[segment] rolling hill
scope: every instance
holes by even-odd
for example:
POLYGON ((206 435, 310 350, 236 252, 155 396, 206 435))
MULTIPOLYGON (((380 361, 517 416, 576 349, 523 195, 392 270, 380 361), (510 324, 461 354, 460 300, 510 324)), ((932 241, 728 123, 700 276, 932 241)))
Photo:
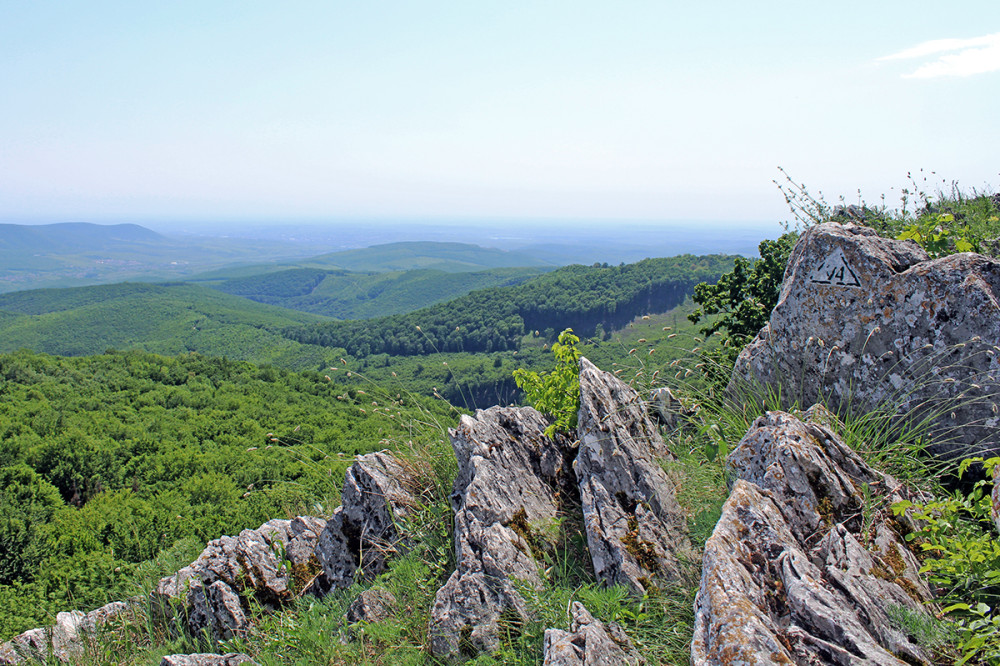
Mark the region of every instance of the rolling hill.
POLYGON ((221 291, 260 302, 341 319, 362 319, 404 313, 456 298, 476 289, 517 285, 544 272, 543 268, 498 268, 482 271, 454 273, 430 269, 366 273, 310 268, 299 268, 227 280, 211 286, 221 291))
POLYGON ((141 349, 154 353, 173 354, 194 351, 202 354, 298 368, 320 368, 331 351, 291 341, 277 332, 284 327, 322 321, 322 317, 261 304, 197 285, 174 283, 160 284, 122 283, 88 287, 34 290, 0 295, 0 353, 25 348, 57 355, 74 356, 102 353, 108 348, 141 349))

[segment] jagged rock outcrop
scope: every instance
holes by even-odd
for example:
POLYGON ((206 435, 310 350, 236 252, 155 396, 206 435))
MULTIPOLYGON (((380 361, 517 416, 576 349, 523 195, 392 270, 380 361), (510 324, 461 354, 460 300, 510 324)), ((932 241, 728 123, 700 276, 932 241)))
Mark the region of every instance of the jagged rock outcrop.
POLYGON ((265 607, 276 608, 293 597, 294 592, 307 587, 320 571, 314 554, 315 545, 326 521, 313 517, 299 517, 292 520, 272 520, 253 530, 244 530, 237 537, 226 536, 210 541, 197 560, 173 575, 163 578, 151 595, 152 606, 161 614, 169 617, 178 605, 184 606, 187 628, 192 634, 199 635, 206 630, 213 639, 227 639, 246 630, 247 620, 239 598, 240 593, 253 596, 265 607))
POLYGON ((206 653, 196 653, 198 654, 170 655, 165 657, 160 661, 160 666, 236 666, 240 664, 252 664, 256 663, 247 655, 239 653, 214 654, 206 653))
POLYGON ((451 442, 459 465, 452 501, 455 512, 455 551, 457 568, 437 594, 431 614, 429 633, 431 652, 438 657, 456 657, 461 654, 495 650, 499 646, 498 623, 502 615, 508 614, 524 622, 531 616, 525 602, 516 589, 517 585, 541 586, 539 567, 534 555, 536 549, 547 547, 542 532, 555 524, 560 505, 560 496, 569 485, 568 442, 559 435, 555 440, 543 434, 549 422, 533 408, 495 408, 477 411, 475 417, 463 415, 458 426, 450 431, 451 442))
POLYGON ((701 587, 697 596, 692 661, 697 666, 743 664, 930 664, 932 659, 889 620, 887 610, 894 605, 918 614, 927 614, 931 593, 917 573, 920 565, 899 536, 900 525, 888 516, 887 507, 900 499, 898 482, 870 468, 823 423, 831 418, 828 411, 804 422, 784 412, 771 412, 757 420, 728 460, 730 471, 737 479, 715 531, 705 546, 701 587), (871 498, 866 504, 865 485, 871 498))
POLYGON ((216 641, 242 634, 249 626, 240 595, 255 597, 264 607, 275 609, 299 593, 324 594, 333 587, 348 587, 360 569, 370 578, 384 570, 387 557, 396 551, 402 539, 399 524, 416 505, 414 476, 390 455, 380 452, 360 456, 347 472, 342 493, 343 504, 328 521, 313 517, 269 521, 256 530, 245 530, 236 537, 225 536, 210 542, 195 562, 161 581, 151 596, 161 615, 172 616, 180 606, 187 631, 197 636, 206 631, 216 641))
POLYGON ((623 585, 640 597, 651 586, 660 586, 681 580, 680 559, 694 557, 686 532, 686 519, 674 496, 674 484, 656 459, 672 458, 657 428, 648 417, 646 404, 634 390, 612 374, 600 370, 584 357, 580 359, 581 401, 578 422, 579 451, 573 466, 579 483, 580 497, 589 549, 597 577, 609 585, 623 585))
POLYGON ((405 468, 396 458, 384 451, 359 456, 347 472, 341 494, 342 506, 336 510, 320 535, 316 550, 316 557, 325 574, 327 586, 343 588, 351 585, 359 573, 365 580, 370 580, 386 569, 386 560, 405 546, 405 537, 401 525, 418 505, 419 494, 423 491, 414 472, 405 468))
POLYGON ((557 629, 546 629, 544 636, 544 666, 600 666, 612 664, 626 666, 638 666, 646 663, 645 659, 637 652, 630 639, 618 625, 613 623, 606 625, 592 616, 580 602, 573 602, 571 611, 572 615, 571 627, 569 632, 557 629))
POLYGON ((85 654, 88 640, 105 625, 113 620, 128 621, 131 617, 133 610, 132 602, 113 602, 87 613, 75 610, 57 613, 55 626, 29 630, 0 645, 0 666, 28 663, 47 663, 50 656, 61 662, 70 663, 80 661, 85 654))
POLYGON ((1000 347, 996 346, 1000 322, 1000 261, 965 252, 931 260, 915 242, 884 239, 871 229, 851 224, 825 223, 808 229, 791 254, 778 303, 767 325, 739 356, 729 390, 736 392, 747 383, 780 387, 782 399, 807 405, 818 401, 862 413, 883 406, 917 421, 929 417, 935 441, 929 452, 947 460, 996 451, 1000 443, 1000 347))

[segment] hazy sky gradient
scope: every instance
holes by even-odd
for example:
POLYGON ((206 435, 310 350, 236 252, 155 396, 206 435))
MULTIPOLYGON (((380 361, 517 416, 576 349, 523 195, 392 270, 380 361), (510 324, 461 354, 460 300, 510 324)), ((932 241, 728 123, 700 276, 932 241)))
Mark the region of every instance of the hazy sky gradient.
POLYGON ((967 186, 1000 188, 1000 5, 995 0, 940 2, 677 2, 651 1, 249 2, 5 2, 0 15, 0 221, 188 219, 321 219, 364 217, 771 220, 789 217, 774 184, 778 165, 828 198, 888 195, 893 204, 908 172, 923 168, 967 186))

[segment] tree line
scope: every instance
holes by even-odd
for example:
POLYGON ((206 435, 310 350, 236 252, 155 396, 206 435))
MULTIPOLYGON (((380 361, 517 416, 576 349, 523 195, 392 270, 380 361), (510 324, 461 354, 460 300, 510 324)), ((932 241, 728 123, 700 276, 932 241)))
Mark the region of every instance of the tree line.
POLYGON ((379 354, 413 356, 444 352, 493 352, 519 349, 525 333, 536 332, 552 342, 563 328, 572 328, 582 336, 599 336, 624 325, 638 315, 666 311, 682 302, 698 283, 714 281, 733 266, 733 257, 724 255, 683 255, 670 258, 648 259, 629 265, 568 266, 515 286, 477 290, 457 299, 409 313, 358 321, 327 322, 288 327, 283 330, 285 336, 301 343, 342 348, 357 359, 379 354))

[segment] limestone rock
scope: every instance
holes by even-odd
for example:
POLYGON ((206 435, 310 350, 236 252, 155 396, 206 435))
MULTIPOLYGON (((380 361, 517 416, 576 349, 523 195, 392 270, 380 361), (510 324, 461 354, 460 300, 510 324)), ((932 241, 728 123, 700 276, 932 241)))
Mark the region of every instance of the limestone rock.
POLYGON ((350 604, 344 618, 348 623, 367 622, 378 622, 390 617, 397 602, 390 591, 382 589, 370 589, 364 591, 350 604))
POLYGON ((441 657, 495 650, 499 645, 498 622, 503 614, 510 614, 526 622, 530 614, 514 583, 539 587, 542 583, 533 551, 547 546, 542 531, 555 524, 561 495, 569 485, 568 444, 560 435, 554 440, 542 434, 548 424, 545 418, 532 408, 495 408, 477 411, 475 418, 465 415, 450 433, 459 468, 452 497, 455 514, 455 548, 457 569, 438 592, 431 615, 429 631, 432 654, 441 657))
POLYGON ((772 412, 758 419, 729 459, 731 471, 738 477, 716 528, 705 547, 702 580, 697 597, 692 659, 694 665, 831 663, 836 664, 931 664, 931 657, 891 624, 885 610, 898 605, 918 614, 927 614, 931 592, 917 574, 920 565, 904 544, 884 507, 864 506, 863 488, 866 483, 875 497, 881 496, 886 504, 898 499, 895 480, 866 466, 832 431, 816 422, 805 423, 783 412, 772 412))
POLYGON ((622 629, 614 623, 606 625, 592 616, 580 602, 572 602, 572 619, 570 632, 554 629, 546 629, 544 636, 544 666, 599 666, 612 664, 635 666, 646 663, 645 659, 636 651, 631 641, 622 629))
POLYGON ((164 656, 160 663, 160 666, 236 666, 239 664, 256 664, 248 655, 237 653, 218 654, 200 653, 197 654, 175 655, 164 656))
POLYGON ((405 547, 405 536, 400 526, 418 504, 418 496, 422 491, 415 475, 392 456, 383 452, 361 455, 347 471, 342 492, 342 506, 335 512, 320 535, 316 549, 316 556, 330 586, 344 589, 353 583, 360 567, 361 575, 370 580, 385 570, 387 559, 405 547))
POLYGON ((674 497, 674 484, 656 460, 672 458, 658 430, 649 419, 645 403, 634 390, 611 374, 600 370, 584 357, 580 359, 581 402, 578 423, 579 450, 574 466, 579 486, 587 538, 596 576, 607 584, 626 586, 640 597, 650 585, 661 585, 681 578, 678 558, 692 558, 693 553, 686 531, 686 519, 674 497))
POLYGON ((199 558, 173 575, 163 578, 151 595, 154 609, 163 617, 172 617, 177 606, 186 607, 187 629, 196 636, 206 629, 214 639, 225 639, 241 632, 247 627, 247 620, 239 598, 240 593, 252 595, 265 607, 276 608, 292 598, 293 594, 309 582, 309 572, 320 570, 313 551, 326 522, 316 517, 299 517, 292 520, 272 520, 253 530, 244 530, 237 537, 224 536, 208 543, 199 558))
POLYGON ((864 412, 881 405, 914 419, 931 418, 933 435, 947 441, 933 445, 929 452, 945 460, 995 452, 1000 444, 1000 416, 997 412, 1000 394, 1000 347, 995 346, 1000 325, 1000 261, 965 252, 931 260, 914 242, 883 239, 869 228, 848 224, 825 223, 808 229, 791 254, 778 303, 768 324, 738 357, 729 391, 737 394, 743 386, 759 384, 781 388, 781 398, 807 405, 822 400, 835 407, 864 412))
POLYGON ((680 427, 684 418, 692 416, 695 412, 691 407, 687 406, 673 393, 669 387, 660 387, 651 391, 649 395, 649 405, 651 414, 669 431, 674 431, 680 427))
POLYGON ((103 626, 114 619, 129 619, 132 612, 132 602, 113 602, 87 613, 78 610, 57 613, 56 623, 53 627, 32 629, 15 637, 10 641, 0 645, 0 665, 42 662, 46 662, 50 655, 59 661, 66 663, 78 661, 85 654, 88 640, 103 626))

